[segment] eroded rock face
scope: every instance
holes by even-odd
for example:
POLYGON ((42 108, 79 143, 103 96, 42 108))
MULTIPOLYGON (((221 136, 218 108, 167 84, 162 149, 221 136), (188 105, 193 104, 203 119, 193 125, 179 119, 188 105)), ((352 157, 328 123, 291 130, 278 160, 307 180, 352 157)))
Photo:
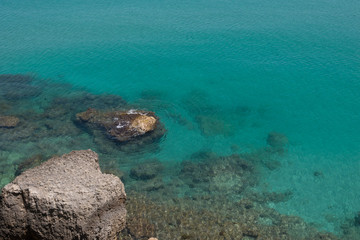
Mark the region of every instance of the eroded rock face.
POLYGON ((116 239, 116 234, 124 228, 126 215, 125 204, 126 196, 123 183, 114 175, 101 173, 98 161, 98 155, 90 150, 72 152, 59 157, 54 157, 37 167, 27 170, 3 188, 0 204, 0 239, 116 239))
POLYGON ((19 119, 19 118, 12 116, 0 116, 0 129, 1 127, 8 128, 13 128, 17 126, 20 120, 19 119))
POLYGON ((141 136, 148 134, 152 134, 156 137, 162 136, 164 133, 164 129, 161 125, 157 116, 153 112, 137 110, 122 111, 102 112, 95 109, 88 109, 87 111, 83 112, 77 114, 76 117, 79 122, 84 124, 88 127, 93 129, 99 128, 106 131, 106 133, 110 138, 115 140, 119 142, 125 142, 137 139, 141 136))

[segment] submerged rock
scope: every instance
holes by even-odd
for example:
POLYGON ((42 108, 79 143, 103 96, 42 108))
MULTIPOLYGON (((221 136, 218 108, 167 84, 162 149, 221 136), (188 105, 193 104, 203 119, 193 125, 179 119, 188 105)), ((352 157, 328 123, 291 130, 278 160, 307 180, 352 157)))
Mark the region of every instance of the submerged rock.
POLYGON ((195 118, 203 135, 208 136, 223 135, 227 136, 231 135, 234 131, 233 126, 222 119, 218 116, 214 115, 199 115, 195 118))
POLYGON ((292 192, 288 190, 289 191, 281 192, 256 192, 249 194, 248 199, 249 199, 253 202, 262 203, 274 202, 273 203, 285 202, 289 200, 292 196, 293 193, 292 192))
POLYGON ((226 200, 224 195, 216 196, 212 195, 208 198, 202 200, 190 198, 179 198, 172 201, 165 200, 163 196, 159 199, 155 200, 150 199, 148 194, 142 195, 131 191, 127 202, 128 218, 126 227, 120 234, 119 239, 124 240, 149 240, 149 237, 155 237, 158 239, 203 239, 226 240, 230 239, 243 240, 266 240, 276 239, 279 240, 302 240, 306 239, 317 240, 338 240, 336 236, 326 233, 320 233, 310 224, 308 224, 298 217, 282 215, 265 205, 261 206, 258 204, 247 199, 242 199, 240 203, 226 200))
POLYGON ((148 180, 156 177, 163 169, 162 163, 160 161, 156 160, 151 160, 153 161, 142 163, 140 164, 131 169, 130 173, 130 177, 134 179, 141 180, 148 180))
POLYGON ((267 143, 273 150, 278 151, 284 151, 286 146, 289 144, 288 139, 284 134, 276 132, 270 132, 267 137, 267 143))
POLYGON ((12 116, 0 116, 0 129, 1 127, 8 128, 13 128, 17 126, 20 120, 19 119, 19 118, 12 116))
POLYGON ((52 100, 51 104, 46 110, 46 117, 53 118, 59 118, 70 114, 72 118, 76 113, 84 111, 89 108, 106 110, 115 109, 125 108, 127 104, 125 100, 121 96, 105 94, 97 95, 92 94, 85 92, 79 91, 81 92, 75 92, 70 96, 64 96, 58 97, 52 100))
POLYGON ((9 104, 10 103, 1 99, 0 100, 0 114, 7 114, 5 113, 13 107, 9 104))
POLYGON ((0 74, 0 83, 3 84, 30 84, 33 79, 33 77, 29 75, 17 74, 0 74))
MULTIPOLYGON (((210 191, 214 194, 226 195, 229 194, 239 194, 249 187, 254 186, 258 180, 258 176, 256 166, 251 162, 236 154, 223 157, 217 157, 210 154, 201 153, 197 161, 182 161, 182 168, 179 177, 192 189, 196 188, 206 192, 210 191), (210 157, 205 158, 206 154, 210 157)), ((197 159, 195 155, 193 159, 197 159)))
POLYGON ((77 114, 76 117, 79 122, 84 124, 91 129, 99 129, 105 130, 107 135, 111 138, 119 142, 126 142, 137 139, 145 135, 153 135, 153 137, 161 137, 165 133, 165 129, 161 125, 159 119, 153 112, 147 111, 138 110, 120 111, 102 112, 95 109, 88 109, 87 111, 83 112, 77 114))
POLYGON ((34 80, 34 77, 30 75, 16 74, 0 74, 0 96, 2 96, 10 100, 17 100, 24 99, 36 96, 40 94, 41 94, 41 88, 39 87, 34 86, 30 83, 34 80))
POLYGON ((18 165, 16 170, 15 172, 15 176, 18 176, 23 172, 28 169, 35 167, 39 165, 43 162, 44 158, 44 156, 40 154, 37 154, 31 157, 26 159, 18 165))
POLYGON ((360 212, 358 212, 356 216, 355 215, 354 220, 355 226, 360 226, 360 212))
POLYGON ((0 205, 0 239, 116 239, 116 235, 124 228, 126 215, 125 204, 126 197, 123 184, 117 176, 101 173, 98 161, 98 155, 90 150, 72 152, 59 157, 54 157, 37 167, 27 170, 3 188, 0 205))
POLYGON ((150 237, 155 235, 155 225, 151 223, 152 222, 144 218, 129 218, 127 225, 127 230, 129 231, 129 235, 133 236, 137 239, 147 239, 150 237))

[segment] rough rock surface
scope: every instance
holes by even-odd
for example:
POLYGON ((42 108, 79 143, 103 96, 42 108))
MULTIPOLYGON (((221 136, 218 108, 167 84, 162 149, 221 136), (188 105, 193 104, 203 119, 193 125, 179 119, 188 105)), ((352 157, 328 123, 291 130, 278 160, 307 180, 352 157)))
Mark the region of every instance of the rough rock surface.
MULTIPOLYGON (((164 239, 191 240, 199 239, 203 240, 207 239, 214 240, 319 240, 341 240, 330 233, 322 233, 315 229, 313 225, 305 222, 298 217, 282 215, 266 205, 256 203, 246 198, 236 201, 230 201, 226 200, 226 195, 215 196, 208 193, 201 198, 186 197, 179 199, 174 198, 171 202, 164 198, 163 194, 157 199, 151 199, 148 194, 139 194, 135 192, 128 191, 129 196, 127 202, 128 218, 125 229, 120 234, 119 240, 149 240, 152 236, 160 240, 164 239)), ((174 186, 169 186, 166 191, 170 190, 174 186)))
POLYGON ((12 116, 0 116, 0 128, 3 127, 8 128, 12 128, 17 126, 20 120, 19 119, 19 118, 12 116))
POLYGON ((3 188, 0 204, 0 239, 116 239, 116 234, 124 228, 126 215, 125 204, 126 195, 123 184, 118 177, 110 174, 102 174, 99 166, 97 154, 89 149, 80 151, 73 151, 60 157, 54 157, 37 167, 27 170, 3 188))
MULTIPOLYGON (((137 138, 148 133, 153 133, 157 128, 161 129, 158 117, 152 112, 138 110, 120 111, 102 112, 91 108, 86 111, 79 113, 76 116, 77 120, 91 128, 99 128, 105 130, 107 134, 110 138, 120 142, 126 142, 137 138)), ((154 134, 162 136, 165 132, 158 132, 154 134)))

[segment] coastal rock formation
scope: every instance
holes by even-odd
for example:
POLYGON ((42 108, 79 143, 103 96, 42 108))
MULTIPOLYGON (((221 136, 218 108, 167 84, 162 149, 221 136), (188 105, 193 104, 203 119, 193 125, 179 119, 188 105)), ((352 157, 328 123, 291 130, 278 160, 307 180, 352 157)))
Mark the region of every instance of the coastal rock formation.
POLYGON ((2 127, 9 128, 13 128, 17 126, 20 120, 19 119, 19 118, 12 116, 0 116, 0 128, 2 127))
POLYGON ((0 239, 116 239, 116 234, 124 228, 126 215, 125 204, 126 196, 123 183, 114 175, 101 173, 97 154, 89 149, 80 151, 73 151, 60 157, 54 157, 37 167, 27 170, 3 188, 0 204, 0 239))
POLYGON ((161 136, 165 133, 165 129, 161 125, 159 119, 153 112, 137 110, 121 111, 102 112, 91 108, 86 111, 77 114, 76 117, 79 122, 84 124, 91 129, 98 129, 105 130, 108 137, 119 142, 126 142, 137 139, 139 137, 146 135, 150 135, 156 138, 161 136))

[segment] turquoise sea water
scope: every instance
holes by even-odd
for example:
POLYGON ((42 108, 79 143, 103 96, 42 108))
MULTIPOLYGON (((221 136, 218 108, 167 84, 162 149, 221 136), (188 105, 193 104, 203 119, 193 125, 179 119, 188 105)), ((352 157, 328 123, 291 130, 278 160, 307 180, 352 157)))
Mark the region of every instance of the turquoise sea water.
MULTIPOLYGON (((354 217, 360 209, 360 30, 360 5, 357 0, 341 1, 336 0, 324 1, 209 0, 205 1, 146 1, 140 0, 126 1, 12 1, 0 0, 0 74, 34 74, 52 84, 67 83, 95 94, 109 93, 121 96, 130 103, 157 112, 168 131, 162 140, 158 151, 135 156, 137 162, 142 158, 155 157, 165 163, 179 163, 197 151, 210 151, 221 155, 248 152, 265 147, 267 134, 273 131, 284 133, 289 140, 288 152, 279 158, 281 167, 263 174, 258 190, 281 191, 291 190, 294 194, 288 202, 270 203, 272 207, 285 214, 299 216, 325 230, 339 232, 341 223, 354 217), (207 124, 202 125, 199 116, 211 117, 207 124), (321 172, 321 178, 314 177, 314 172, 321 172)), ((37 99, 27 107, 40 111, 47 102, 43 99, 37 99)), ((15 159, 23 157, 21 151, 8 151, 1 153, 15 159)), ((66 153, 70 147, 59 146, 59 153, 66 153)), ((60 144, 55 139, 49 140, 47 144, 60 144)), ((67 89, 66 94, 71 95, 71 90, 67 89)))

